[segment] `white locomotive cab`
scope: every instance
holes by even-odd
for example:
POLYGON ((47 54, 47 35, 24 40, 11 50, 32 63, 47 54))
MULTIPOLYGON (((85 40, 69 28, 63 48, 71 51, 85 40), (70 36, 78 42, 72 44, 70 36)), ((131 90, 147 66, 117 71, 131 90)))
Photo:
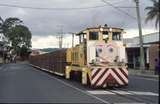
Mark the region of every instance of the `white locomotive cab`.
POLYGON ((95 41, 87 41, 87 65, 88 65, 93 62, 94 59, 95 61, 96 57, 96 50, 95 52, 96 48, 95 45, 94 47, 95 41))
POLYGON ((125 47, 124 47, 122 42, 120 41, 113 41, 106 44, 103 42, 92 41, 88 41, 87 44, 87 65, 89 65, 91 63, 98 63, 105 62, 114 63, 116 59, 117 62, 125 62, 126 64, 126 58, 125 47))
POLYGON ((117 56, 119 57, 119 61, 122 62, 126 63, 127 62, 126 57, 126 51, 124 45, 123 47, 123 42, 121 41, 113 41, 116 43, 118 50, 118 55, 117 56))
POLYGON ((94 63, 94 62, 96 59, 96 51, 95 53, 96 48, 94 47, 89 47, 89 51, 88 49, 89 53, 88 59, 89 63, 94 63))

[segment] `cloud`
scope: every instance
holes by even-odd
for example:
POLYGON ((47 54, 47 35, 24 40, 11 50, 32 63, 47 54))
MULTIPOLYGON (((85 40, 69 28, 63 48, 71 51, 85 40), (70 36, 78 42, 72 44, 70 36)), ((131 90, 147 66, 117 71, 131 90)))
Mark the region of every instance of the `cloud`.
MULTIPOLYGON (((32 38, 33 47, 38 47, 38 45, 42 44, 44 45, 40 45, 44 47, 49 47, 57 45, 57 43, 52 43, 54 38, 53 38, 49 36, 54 36, 58 34, 60 31, 60 26, 58 25, 63 25, 63 31, 64 33, 73 32, 78 32, 88 27, 100 25, 108 24, 108 26, 124 28, 126 32, 130 34, 130 36, 134 36, 139 33, 138 32, 137 24, 137 20, 133 19, 116 9, 110 6, 106 5, 105 7, 81 10, 69 10, 71 11, 63 10, 39 10, 16 8, 4 7, 0 6, 0 11, 1 15, 3 18, 12 17, 18 17, 24 21, 24 24, 28 26, 31 31, 33 35, 33 40, 32 38), (42 42, 42 38, 44 41, 48 41, 48 43, 44 42, 42 42), (35 39, 37 38, 38 40, 35 39)), ((37 0, 0 0, 0 4, 11 4, 25 6, 37 7, 46 8, 73 8, 90 7, 94 6, 105 5, 106 4, 100 1, 102 0, 37 0)), ((146 12, 148 12, 144 10, 145 7, 153 4, 148 0, 140 0, 140 9, 142 21, 142 25, 143 31, 149 31, 155 32, 153 31, 159 31, 155 29, 154 21, 145 24, 144 21, 146 17, 146 12)), ((132 7, 136 5, 135 4, 132 0, 106 0, 108 1, 116 6, 128 6, 132 7)), ((135 17, 136 17, 136 9, 134 8, 120 8, 124 11, 135 17)))
MULTIPOLYGON (((33 36, 32 41, 32 47, 35 48, 41 49, 44 48, 58 48, 59 46, 59 41, 57 37, 58 36, 54 36, 48 35, 50 36, 33 36)), ((72 46, 72 36, 73 35, 69 34, 63 37, 63 43, 62 47, 65 48, 73 47, 72 46)), ((74 42, 74 46, 79 43, 79 38, 76 36, 75 35, 74 42)))
POLYGON ((51 48, 59 46, 58 45, 58 39, 57 41, 56 37, 50 36, 43 37, 37 36, 33 36, 32 41, 32 47, 35 48, 47 48, 45 47, 51 48))

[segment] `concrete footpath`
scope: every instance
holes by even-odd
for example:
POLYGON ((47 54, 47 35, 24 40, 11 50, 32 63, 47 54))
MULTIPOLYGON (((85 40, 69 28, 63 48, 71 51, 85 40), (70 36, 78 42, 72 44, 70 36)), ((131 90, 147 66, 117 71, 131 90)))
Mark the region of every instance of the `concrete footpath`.
POLYGON ((159 75, 155 75, 154 72, 155 71, 146 70, 145 69, 143 73, 141 70, 133 69, 128 69, 130 75, 134 75, 142 77, 150 78, 154 78, 158 79, 159 77, 159 75))

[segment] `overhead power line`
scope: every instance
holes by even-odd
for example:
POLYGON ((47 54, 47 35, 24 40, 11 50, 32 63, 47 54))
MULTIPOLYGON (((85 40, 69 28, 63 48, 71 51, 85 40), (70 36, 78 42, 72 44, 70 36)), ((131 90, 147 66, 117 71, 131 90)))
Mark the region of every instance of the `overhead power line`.
MULTIPOLYGON (((81 7, 77 8, 79 7, 75 8, 47 8, 45 7, 41 8, 43 7, 38 7, 24 6, 20 5, 8 4, 0 4, 1 7, 7 7, 20 8, 30 9, 41 10, 52 10, 59 11, 57 10, 61 11, 62 9, 62 11, 75 10, 84 10, 89 9, 100 8, 108 6, 109 5, 104 4, 106 5, 93 6, 87 7, 81 7)), ((134 8, 136 7, 132 7, 118 6, 114 6, 117 8, 134 8)))
POLYGON ((26 6, 19 5, 7 4, 0 4, 0 6, 9 7, 22 8, 31 9, 44 10, 73 10, 82 9, 86 9, 97 8, 104 7, 107 5, 94 6, 90 7, 76 8, 50 8, 42 7, 44 8, 40 7, 36 7, 26 6))
POLYGON ((135 20, 137 20, 137 18, 131 15, 127 12, 121 9, 120 9, 116 6, 115 6, 109 2, 104 0, 100 0, 103 2, 106 4, 107 4, 112 7, 123 13, 131 18, 135 20))
POLYGON ((125 1, 126 3, 126 0, 116 0, 116 2, 112 2, 115 4, 113 5, 123 3, 125 1))

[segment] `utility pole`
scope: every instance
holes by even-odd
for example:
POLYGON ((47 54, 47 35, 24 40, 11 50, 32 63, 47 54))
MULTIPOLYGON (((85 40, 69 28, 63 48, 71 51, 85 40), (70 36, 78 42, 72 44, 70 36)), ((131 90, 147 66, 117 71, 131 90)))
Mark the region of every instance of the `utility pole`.
POLYGON ((139 6, 139 0, 134 0, 136 4, 137 20, 138 20, 139 36, 139 40, 140 48, 140 67, 142 74, 144 72, 145 68, 144 58, 144 54, 143 41, 142 34, 141 21, 140 13, 139 6))
POLYGON ((72 33, 72 49, 74 46, 74 33, 72 33))
POLYGON ((72 35, 72 49, 74 46, 74 37, 75 33, 70 32, 72 35))
POLYGON ((74 46, 74 37, 75 33, 71 32, 68 33, 71 34, 72 34, 72 49, 74 46))
POLYGON ((63 40, 63 25, 59 25, 60 27, 60 36, 57 37, 59 41, 59 48, 62 48, 63 40))
POLYGON ((59 49, 60 48, 62 48, 62 40, 63 36, 61 35, 56 37, 58 38, 59 49))

